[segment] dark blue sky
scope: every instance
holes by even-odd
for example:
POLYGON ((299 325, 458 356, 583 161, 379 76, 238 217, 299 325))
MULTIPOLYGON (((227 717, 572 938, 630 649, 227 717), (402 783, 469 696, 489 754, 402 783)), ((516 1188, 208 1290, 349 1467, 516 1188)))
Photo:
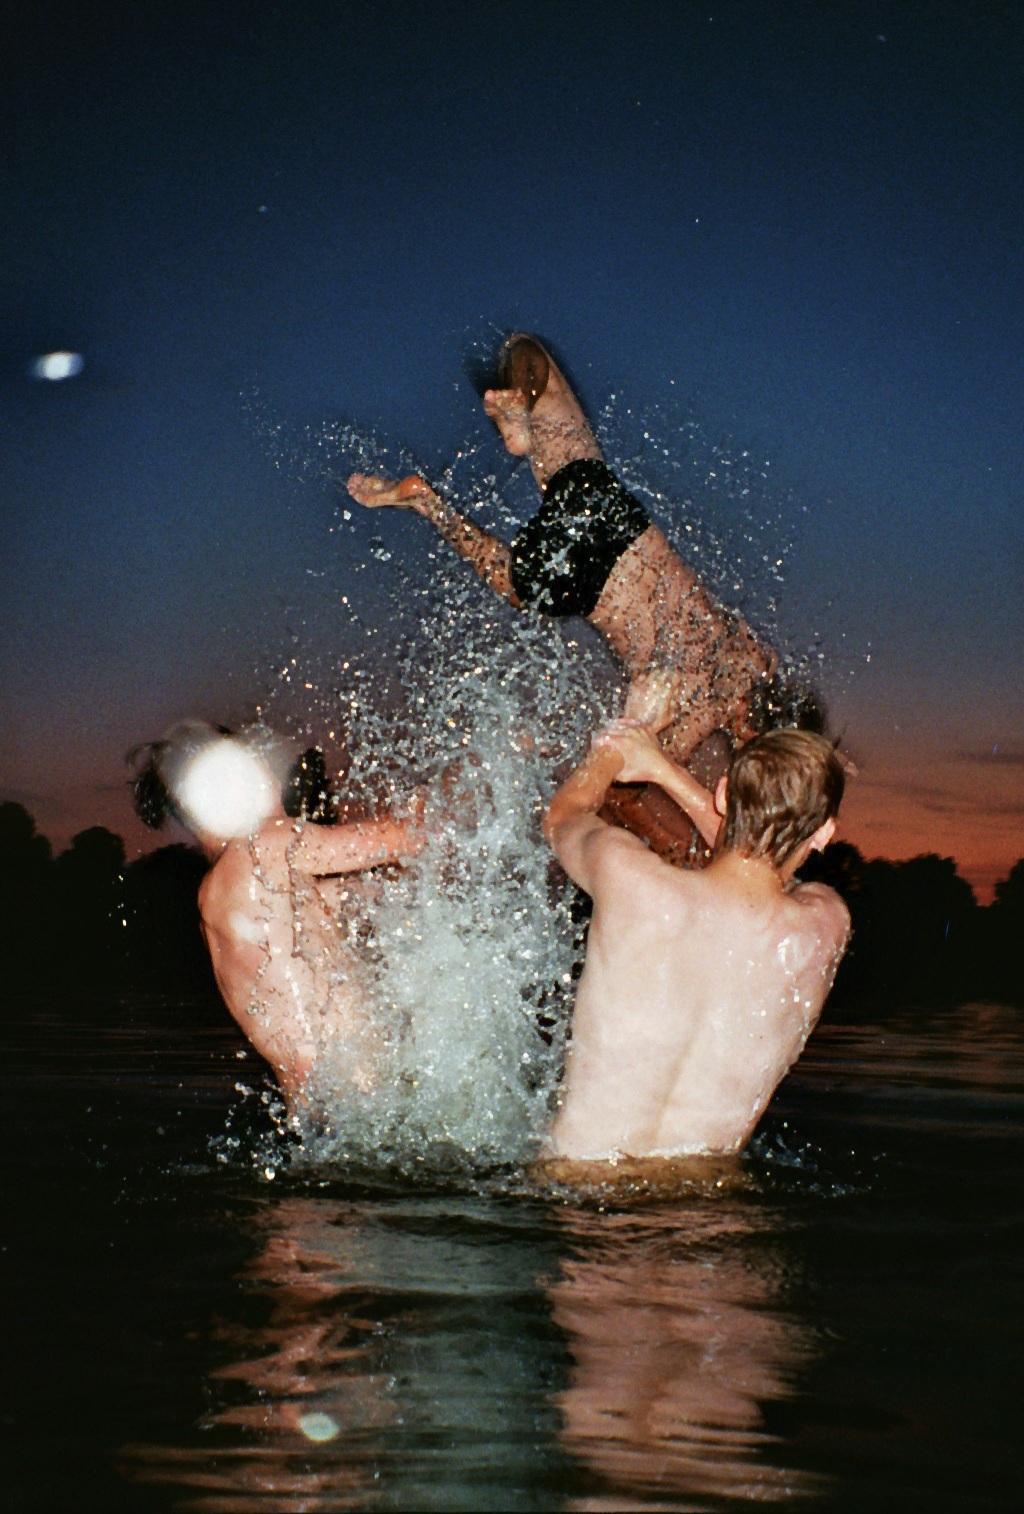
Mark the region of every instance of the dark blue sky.
MULTIPOLYGON (((795 538, 777 615, 779 637, 794 652, 823 637, 825 689, 864 771, 849 806, 850 833, 869 853, 952 852, 982 885, 1024 851, 1022 660, 1024 306, 1019 272, 1024 213, 1023 22, 1019 5, 582 3, 60 5, 41 0, 2 21, 4 166, 0 196, 0 400, 4 415, 0 791, 26 802, 55 841, 95 819, 128 831, 119 757, 183 713, 233 714, 258 701, 296 623, 341 643, 324 598, 350 586, 337 556, 370 542, 369 518, 330 536, 337 499, 328 478, 274 459, 267 424, 300 436, 340 417, 373 428, 438 469, 469 439, 483 444, 483 465, 510 472, 479 420, 465 360, 515 324, 539 330, 564 354, 593 414, 613 403, 612 441, 651 419, 669 445, 684 411, 709 441, 771 461, 768 503, 795 538), (28 378, 31 358, 56 347, 84 354, 83 376, 54 385, 28 378)), ((406 522, 387 525, 410 564, 423 543, 406 522)))

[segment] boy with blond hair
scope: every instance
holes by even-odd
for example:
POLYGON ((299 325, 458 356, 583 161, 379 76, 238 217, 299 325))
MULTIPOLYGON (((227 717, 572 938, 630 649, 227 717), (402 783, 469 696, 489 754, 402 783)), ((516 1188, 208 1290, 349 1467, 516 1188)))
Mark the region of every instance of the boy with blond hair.
POLYGON ((620 720, 597 735, 587 757, 557 791, 544 818, 544 833, 567 873, 594 900, 585 967, 579 985, 564 1087, 549 1139, 549 1155, 572 1162, 737 1151, 747 1142, 778 1084, 797 1058, 820 1013, 849 938, 849 915, 839 895, 821 883, 799 883, 794 875, 812 851, 822 849, 832 836, 845 781, 844 767, 832 744, 811 732, 780 729, 743 746, 713 795, 667 757, 647 730, 620 720), (609 788, 617 781, 656 783, 686 811, 714 851, 708 868, 695 873, 670 866, 632 835, 598 818, 609 788))

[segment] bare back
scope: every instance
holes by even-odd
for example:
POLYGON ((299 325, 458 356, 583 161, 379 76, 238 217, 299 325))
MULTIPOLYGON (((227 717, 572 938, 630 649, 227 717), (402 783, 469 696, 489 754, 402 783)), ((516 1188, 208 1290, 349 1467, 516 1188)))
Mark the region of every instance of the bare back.
MULTIPOLYGON (((252 838, 229 842, 201 886, 199 900, 202 925, 217 983, 232 1015, 259 1052, 269 1061, 290 1101, 304 1092, 313 1068, 329 1048, 335 1077, 343 1067, 351 1081, 365 1089, 373 1080, 375 1040, 367 1011, 367 970, 357 937, 368 881, 357 874, 317 874, 304 865, 302 830, 285 819, 270 820, 252 838)), ((328 853, 317 865, 342 869, 353 861, 348 855, 330 856, 329 849, 352 851, 365 867, 391 859, 372 850, 372 840, 352 845, 356 827, 338 827, 316 835, 311 844, 328 853)))
MULTIPOLYGON (((576 824, 586 828, 587 886, 595 902, 585 968, 579 987, 563 1099, 549 1139, 553 1155, 574 1159, 738 1150, 749 1137, 779 1081, 798 1056, 819 1015, 847 940, 850 919, 840 897, 822 885, 796 885, 787 894, 775 878, 766 879, 742 859, 726 853, 701 874, 671 868, 633 838, 590 817, 576 824)), ((573 873, 571 856, 561 858, 573 873)))

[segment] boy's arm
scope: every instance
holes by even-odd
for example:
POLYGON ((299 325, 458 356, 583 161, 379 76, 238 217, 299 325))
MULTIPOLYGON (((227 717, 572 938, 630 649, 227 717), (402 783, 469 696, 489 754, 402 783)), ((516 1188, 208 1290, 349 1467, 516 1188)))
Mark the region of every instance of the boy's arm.
POLYGON ((618 782, 654 782, 680 806, 696 827, 708 846, 714 846, 722 819, 716 810, 713 794, 696 780, 685 768, 678 766, 667 757, 649 730, 623 721, 616 721, 594 736, 594 748, 617 752, 622 759, 618 782))
POLYGON ((591 750, 583 761, 569 776, 553 796, 541 823, 544 837, 573 881, 593 896, 595 879, 596 845, 609 835, 629 848, 647 852, 642 842, 625 832, 613 828, 598 818, 597 811, 602 807, 609 788, 619 775, 623 765, 623 757, 609 745, 591 750))
POLYGON ((426 846, 427 834, 423 824, 422 796, 418 796, 411 813, 403 817, 386 816, 331 826, 306 824, 299 830, 292 821, 275 821, 264 827, 255 839, 260 867, 286 866, 289 873, 315 877, 334 876, 401 861, 418 854, 426 846))
POLYGON ((423 850, 427 837, 421 819, 383 817, 335 827, 307 825, 296 839, 288 854, 289 864, 293 871, 313 876, 329 876, 358 871, 410 858, 423 850))
POLYGON ((352 497, 368 508, 393 507, 408 509, 423 516, 453 548, 495 592, 517 608, 521 606, 512 586, 510 574, 511 552, 507 544, 474 524, 442 500, 421 477, 413 474, 396 483, 382 477, 355 473, 348 480, 347 488, 352 497))

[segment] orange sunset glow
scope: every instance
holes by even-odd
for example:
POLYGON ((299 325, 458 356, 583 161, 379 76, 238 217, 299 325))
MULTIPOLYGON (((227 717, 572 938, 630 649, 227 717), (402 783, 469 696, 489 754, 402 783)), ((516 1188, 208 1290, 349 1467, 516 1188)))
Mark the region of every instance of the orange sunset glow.
POLYGON ((1021 793, 1022 758, 1001 763, 935 759, 904 767, 888 761, 867 764, 848 786, 841 815, 840 838, 852 842, 868 858, 882 856, 899 861, 925 852, 954 857, 960 874, 973 886, 980 903, 991 903, 994 886, 1024 854, 1024 800, 1021 793))

